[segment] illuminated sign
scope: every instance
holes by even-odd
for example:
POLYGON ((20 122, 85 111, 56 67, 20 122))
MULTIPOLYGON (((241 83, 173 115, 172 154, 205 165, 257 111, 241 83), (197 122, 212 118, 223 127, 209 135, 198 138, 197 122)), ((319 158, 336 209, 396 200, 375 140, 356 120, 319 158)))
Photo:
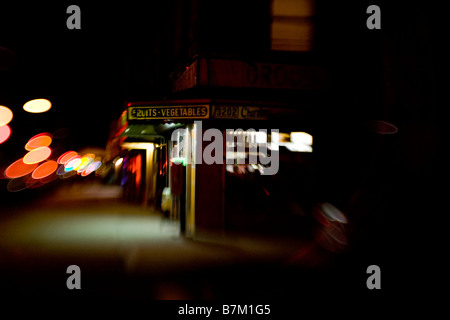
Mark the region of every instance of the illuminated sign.
POLYGON ((128 120, 142 120, 165 119, 205 119, 209 118, 209 105, 181 105, 179 106, 134 106, 128 107, 128 120))
POLYGON ((217 105, 213 106, 212 117, 219 119, 237 119, 260 120, 264 120, 268 119, 268 110, 264 108, 260 107, 240 106, 224 106, 217 105))
POLYGON ((256 62, 250 63, 246 61, 214 58, 200 58, 193 62, 174 82, 174 91, 176 92, 199 86, 227 87, 242 88, 264 88, 283 89, 306 90, 322 90, 326 88, 327 78, 325 68, 318 66, 256 62))

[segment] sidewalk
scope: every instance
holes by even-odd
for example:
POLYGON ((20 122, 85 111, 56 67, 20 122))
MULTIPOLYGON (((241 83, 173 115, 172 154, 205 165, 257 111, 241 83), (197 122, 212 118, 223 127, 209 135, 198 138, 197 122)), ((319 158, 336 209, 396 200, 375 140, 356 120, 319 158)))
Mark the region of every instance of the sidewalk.
POLYGON ((262 273, 266 274, 266 283, 270 282, 270 273, 282 272, 302 262, 302 258, 311 253, 308 246, 291 238, 267 237, 244 234, 206 235, 192 239, 181 237, 178 223, 166 219, 161 215, 139 206, 119 201, 117 188, 100 188, 94 185, 84 190, 78 186, 73 186, 69 194, 67 189, 61 189, 34 206, 29 206, 14 215, 0 219, 0 270, 7 279, 7 288, 16 292, 34 295, 43 291, 58 295, 70 294, 64 284, 67 278, 66 269, 69 265, 77 265, 82 269, 84 293, 88 296, 95 295, 115 297, 142 297, 150 299, 192 298, 216 297, 234 290, 233 281, 240 282, 241 294, 258 287, 262 273), (92 197, 93 190, 98 195, 104 197, 92 197))

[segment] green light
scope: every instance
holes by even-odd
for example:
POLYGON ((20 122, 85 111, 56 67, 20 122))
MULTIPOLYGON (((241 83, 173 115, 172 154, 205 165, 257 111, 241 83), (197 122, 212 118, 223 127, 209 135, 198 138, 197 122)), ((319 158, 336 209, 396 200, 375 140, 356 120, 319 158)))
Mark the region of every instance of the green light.
POLYGON ((182 162, 183 166, 186 166, 186 158, 178 157, 174 157, 176 158, 173 158, 169 161, 174 162, 182 162))

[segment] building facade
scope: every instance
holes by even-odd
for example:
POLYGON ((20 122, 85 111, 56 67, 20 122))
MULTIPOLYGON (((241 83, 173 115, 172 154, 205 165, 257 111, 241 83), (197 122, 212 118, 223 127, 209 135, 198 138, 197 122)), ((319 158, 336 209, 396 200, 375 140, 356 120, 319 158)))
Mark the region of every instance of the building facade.
MULTIPOLYGON (((134 178, 133 190, 144 194, 138 198, 146 205, 160 206, 164 189, 170 188, 172 201, 169 216, 181 222, 182 231, 189 237, 211 230, 251 230, 264 225, 274 229, 279 221, 272 215, 278 215, 283 226, 308 214, 317 202, 328 201, 352 213, 360 182, 379 147, 379 137, 370 130, 370 122, 377 119, 398 120, 400 114, 394 103, 395 97, 402 99, 403 84, 397 80, 401 72, 391 64, 395 58, 396 33, 407 29, 402 25, 393 28, 395 6, 384 6, 386 30, 368 30, 366 24, 368 3, 358 2, 341 3, 307 0, 226 1, 219 4, 203 0, 185 1, 177 0, 159 8, 162 16, 154 22, 153 44, 145 48, 150 54, 146 60, 141 54, 130 54, 128 100, 124 104, 124 120, 113 135, 123 151, 134 160, 129 170, 136 172, 140 160, 140 179, 134 178), (227 131, 241 129, 251 138, 250 129, 267 131, 265 143, 278 142, 280 163, 278 173, 274 175, 261 175, 259 163, 239 163, 236 155, 233 164, 227 163, 227 131), (205 134, 210 128, 222 132, 223 162, 211 164, 196 162, 198 141, 203 141, 201 155, 210 152, 208 145, 213 143, 212 138, 205 143, 205 134), (187 144, 186 155, 174 154, 181 144, 187 144), (270 134, 272 129, 279 130, 277 135, 270 134), (296 140, 302 146, 295 149, 296 140), (144 185, 137 189, 137 181, 144 185)), ((245 140, 244 159, 250 160, 249 140, 245 140)), ((413 46, 414 40, 406 40, 406 47, 413 46)), ((408 65, 397 59, 395 65, 408 65)))
POLYGON ((218 6, 206 1, 176 1, 166 8, 167 21, 162 21, 160 27, 165 31, 157 35, 154 53, 166 52, 165 63, 155 66, 155 74, 168 80, 165 94, 154 94, 150 85, 147 94, 138 95, 141 101, 131 100, 126 102, 121 123, 117 127, 113 138, 121 150, 127 150, 123 164, 128 176, 123 183, 142 204, 160 208, 164 190, 170 190, 171 203, 169 217, 180 221, 181 229, 188 237, 205 232, 255 228, 259 225, 270 224, 272 217, 265 219, 278 210, 279 203, 268 205, 275 194, 268 185, 275 180, 289 188, 289 181, 284 181, 297 160, 303 165, 311 158, 314 113, 324 102, 323 96, 327 86, 327 70, 313 54, 315 2, 310 0, 298 1, 270 1, 228 2, 218 6), (213 138, 204 136, 212 128, 222 133, 222 150, 211 151, 213 138), (291 132, 305 134, 306 138, 296 144, 304 149, 295 150, 291 132), (205 163, 204 153, 214 156, 213 163, 205 163), (268 171, 275 162, 280 162, 272 175, 268 171), (265 160, 259 152, 258 146, 266 151, 265 160), (277 179, 279 169, 281 178, 277 179))

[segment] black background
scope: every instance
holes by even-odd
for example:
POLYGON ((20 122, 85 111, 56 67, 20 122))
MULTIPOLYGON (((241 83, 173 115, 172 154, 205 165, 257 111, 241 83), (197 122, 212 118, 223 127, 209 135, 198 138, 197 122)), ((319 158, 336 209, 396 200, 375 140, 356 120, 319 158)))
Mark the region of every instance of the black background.
POLYGON ((17 60, 13 68, 1 71, 0 82, 0 90, 1 104, 10 108, 14 113, 14 118, 10 125, 12 134, 10 145, 27 141, 32 135, 45 131, 51 132, 59 128, 70 127, 74 148, 92 145, 104 147, 108 136, 110 121, 117 120, 123 107, 125 96, 126 51, 134 48, 148 45, 152 37, 152 18, 155 14, 154 9, 147 13, 144 6, 134 10, 133 5, 83 2, 76 3, 62 2, 18 2, 2 3, 0 10, 0 45, 10 49, 16 54, 17 60), (42 114, 28 114, 21 108, 26 101, 38 98, 47 98, 54 104, 49 112, 42 114), (65 12, 70 4, 77 4, 81 10, 81 29, 69 30, 66 26, 66 20, 71 15, 65 12))
MULTIPOLYGON (((372 209, 374 218, 370 215, 361 224, 367 228, 356 251, 359 263, 344 271, 347 276, 370 264, 379 264, 383 272, 383 293, 363 292, 367 295, 387 294, 394 298, 401 292, 417 299, 433 293, 442 274, 442 258, 446 251, 441 251, 438 227, 445 212, 442 205, 446 198, 442 181, 442 135, 445 122, 443 112, 444 73, 441 69, 442 64, 441 47, 446 40, 438 14, 439 8, 427 3, 399 1, 382 8, 383 19, 382 32, 368 31, 365 26, 367 2, 333 3, 345 17, 337 15, 318 31, 336 35, 336 40, 329 45, 329 56, 334 74, 343 76, 335 90, 337 94, 334 109, 324 121, 330 126, 328 146, 333 146, 333 134, 344 126, 340 136, 335 134, 334 139, 354 135, 354 121, 386 118, 397 125, 400 133, 394 137, 359 136, 353 139, 349 153, 337 156, 333 166, 327 169, 346 187, 353 186, 353 181, 342 179, 350 171, 350 180, 362 181, 358 194, 363 209, 372 209), (379 108, 379 104, 384 98, 379 80, 381 64, 378 56, 383 49, 377 46, 381 36, 388 36, 392 45, 390 49, 394 73, 391 85, 396 89, 397 103, 393 108, 379 108), (346 30, 352 30, 354 38, 346 38, 346 30), (354 106, 342 112, 344 104, 354 106), (348 50, 337 50, 349 44, 348 50)), ((10 149, 15 160, 30 136, 41 132, 66 127, 71 129, 74 149, 88 145, 105 146, 110 122, 117 119, 127 98, 126 75, 126 62, 129 50, 145 49, 151 46, 152 38, 158 31, 158 23, 164 19, 152 3, 152 10, 122 3, 59 2, 55 4, 14 2, 14 4, 2 4, 0 11, 0 46, 9 48, 17 54, 17 65, 9 70, 0 70, 0 103, 13 109, 12 136, 1 148, 2 156, 6 158, 10 149), (28 114, 21 108, 27 100, 40 97, 48 98, 53 104, 52 110, 43 114, 28 114), (81 9, 81 30, 67 30, 67 6, 77 3, 81 9)), ((332 147, 321 156, 337 155, 332 147)), ((363 283, 366 275, 350 278, 363 283)), ((350 289, 365 284, 348 282, 350 289)))

